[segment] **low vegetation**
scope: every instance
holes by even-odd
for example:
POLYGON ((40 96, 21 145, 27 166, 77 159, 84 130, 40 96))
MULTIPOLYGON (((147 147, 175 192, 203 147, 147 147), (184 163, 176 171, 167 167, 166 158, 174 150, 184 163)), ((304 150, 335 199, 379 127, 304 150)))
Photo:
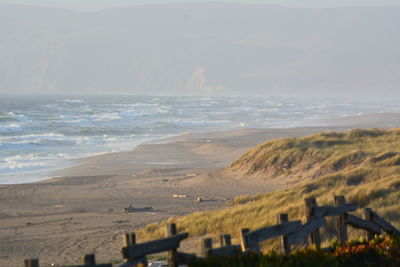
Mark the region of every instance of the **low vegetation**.
POLYGON ((342 133, 330 132, 299 138, 288 138, 270 141, 261 144, 250 150, 240 158, 231 164, 228 169, 234 172, 239 172, 247 175, 268 177, 269 178, 284 177, 301 178, 305 177, 314 178, 343 171, 351 170, 366 165, 370 167, 387 167, 400 165, 400 129, 389 131, 376 129, 374 130, 354 130, 342 133))
POLYGON ((388 237, 384 239, 378 238, 370 242, 361 241, 353 242, 342 246, 338 246, 334 244, 330 247, 331 251, 327 252, 320 250, 308 249, 297 251, 288 255, 272 253, 261 255, 253 255, 230 257, 212 257, 205 259, 200 258, 192 261, 189 265, 191 267, 205 267, 209 266, 234 267, 255 267, 260 266, 264 267, 273 266, 322 266, 343 267, 347 266, 358 267, 373 267, 382 266, 389 267, 400 266, 400 243, 398 239, 388 237))
MULTIPOLYGON (((162 237, 164 233, 164 223, 176 223, 179 231, 187 231, 192 236, 216 236, 221 233, 230 234, 235 237, 239 237, 240 229, 245 228, 255 229, 276 223, 276 215, 280 213, 288 213, 290 220, 300 219, 304 220, 304 197, 316 197, 319 205, 332 205, 334 195, 344 195, 348 202, 356 203, 361 207, 370 207, 383 217, 398 227, 400 226, 400 129, 388 130, 374 130, 357 130, 341 133, 332 132, 319 134, 301 138, 287 138, 263 143, 248 152, 229 166, 226 171, 242 173, 248 176, 261 176, 267 179, 278 179, 289 176, 298 181, 297 185, 288 189, 257 196, 240 196, 234 200, 231 207, 205 212, 199 212, 176 218, 170 218, 165 222, 148 225, 137 233, 143 238, 151 239, 162 237)), ((325 239, 325 245, 334 237, 332 233, 332 223, 328 220, 328 226, 323 229, 322 235, 325 239)), ((269 251, 277 247, 277 242, 270 241, 263 246, 269 251)), ((353 229, 350 234, 350 238, 357 238, 361 235, 353 229)))

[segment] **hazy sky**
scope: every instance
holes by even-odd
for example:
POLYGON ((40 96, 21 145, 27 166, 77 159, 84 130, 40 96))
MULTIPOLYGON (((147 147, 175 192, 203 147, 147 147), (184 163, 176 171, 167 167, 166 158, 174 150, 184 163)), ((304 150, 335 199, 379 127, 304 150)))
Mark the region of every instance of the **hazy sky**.
MULTIPOLYGON (((105 8, 138 5, 156 3, 175 3, 206 2, 203 0, 0 0, 0 4, 9 4, 32 5, 41 5, 46 6, 67 8, 86 11, 97 10, 105 8)), ((311 7, 324 7, 347 6, 372 6, 393 5, 400 6, 400 0, 212 0, 207 2, 243 3, 247 4, 251 3, 262 4, 274 4, 290 6, 311 7)))
MULTIPOLYGON (((318 95, 323 96, 374 96, 387 97, 400 96, 400 5, 388 0, 351 0, 321 1, 295 0, 307 7, 328 6, 329 3, 354 5, 393 4, 397 6, 374 8, 355 7, 325 8, 297 8, 277 6, 244 4, 244 0, 230 0, 230 4, 218 4, 212 3, 194 4, 195 0, 185 0, 186 4, 161 6, 157 5, 139 5, 132 8, 117 8, 99 12, 80 12, 62 9, 21 6, 0 6, 0 36, 8 36, 0 41, 0 93, 63 93, 180 94, 218 94, 225 95, 238 94, 292 96, 318 95)), ((139 0, 135 1, 119 0, 0 0, 0 3, 43 5, 72 8, 76 10, 98 10, 102 8, 147 3, 172 3, 172 0, 139 0)), ((251 0, 255 3, 294 3, 294 1, 267 1, 251 0)))

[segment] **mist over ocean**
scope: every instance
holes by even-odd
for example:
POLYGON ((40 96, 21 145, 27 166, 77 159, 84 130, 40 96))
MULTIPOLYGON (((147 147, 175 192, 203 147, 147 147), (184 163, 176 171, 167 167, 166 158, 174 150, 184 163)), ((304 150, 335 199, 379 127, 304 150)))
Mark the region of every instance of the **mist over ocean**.
POLYGON ((75 159, 108 152, 128 151, 145 142, 155 142, 161 138, 178 135, 182 132, 203 132, 229 130, 243 128, 275 128, 320 125, 321 120, 359 114, 400 111, 400 109, 395 100, 355 100, 332 98, 272 98, 233 96, 234 97, 178 96, 1 96, 0 101, 0 184, 31 182, 45 179, 51 170, 70 165, 75 159))

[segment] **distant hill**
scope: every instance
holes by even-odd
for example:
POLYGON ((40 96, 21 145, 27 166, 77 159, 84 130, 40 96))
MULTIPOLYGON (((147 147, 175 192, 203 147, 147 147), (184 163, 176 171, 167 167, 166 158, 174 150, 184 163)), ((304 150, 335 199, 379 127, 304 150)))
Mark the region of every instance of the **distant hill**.
POLYGON ((237 94, 241 93, 271 95, 328 95, 347 96, 351 95, 366 96, 399 96, 400 58, 400 7, 357 7, 317 9, 307 8, 292 8, 263 5, 205 4, 190 4, 148 5, 128 8, 107 9, 99 12, 85 13, 53 8, 0 5, 0 92, 17 92, 122 93, 237 94))

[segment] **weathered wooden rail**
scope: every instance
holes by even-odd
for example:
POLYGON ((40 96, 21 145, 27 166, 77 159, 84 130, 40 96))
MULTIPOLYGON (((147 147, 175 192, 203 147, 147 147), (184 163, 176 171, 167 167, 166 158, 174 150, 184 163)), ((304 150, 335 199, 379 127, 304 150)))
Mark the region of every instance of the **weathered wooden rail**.
POLYGON ((138 244, 136 242, 136 235, 133 233, 129 233, 124 235, 124 245, 122 249, 122 255, 126 262, 120 266, 125 267, 135 266, 138 264, 147 264, 146 256, 152 254, 163 252, 168 252, 168 266, 177 267, 179 263, 189 256, 183 253, 178 253, 177 250, 180 246, 180 242, 188 237, 188 233, 177 234, 176 225, 174 224, 168 224, 166 227, 166 236, 165 238, 138 244))
MULTIPOLYGON (((279 214, 277 217, 277 224, 253 230, 245 229, 241 229, 241 240, 240 244, 232 244, 230 235, 222 234, 219 239, 219 247, 213 248, 213 243, 211 238, 204 238, 201 243, 201 257, 220 256, 230 256, 249 252, 256 253, 260 253, 260 243, 275 238, 279 238, 282 252, 287 254, 291 252, 293 245, 312 245, 320 249, 321 243, 320 228, 326 226, 326 222, 325 217, 334 217, 335 229, 338 242, 343 243, 348 242, 348 226, 365 231, 366 239, 371 240, 375 235, 388 234, 400 236, 400 231, 369 208, 363 208, 362 218, 356 216, 348 213, 358 210, 357 205, 345 202, 344 196, 334 196, 334 206, 318 206, 317 202, 315 198, 306 198, 305 201, 306 222, 304 224, 299 220, 293 221, 289 221, 288 214, 279 214)), ((197 256, 189 254, 178 252, 180 242, 188 237, 188 233, 177 234, 176 224, 167 224, 164 238, 143 243, 136 243, 136 237, 135 233, 126 233, 123 237, 123 241, 122 255, 125 261, 119 267, 144 266, 148 265, 146 257, 151 254, 167 252, 168 267, 176 267, 180 264, 185 264, 192 258, 197 256)), ((84 259, 83 265, 69 267, 111 267, 113 264, 96 264, 94 255, 86 255, 84 259)), ((37 259, 25 260, 25 267, 39 267, 39 263, 37 259)))
POLYGON ((321 245, 321 237, 318 229, 326 225, 325 217, 334 216, 337 238, 340 243, 348 242, 348 231, 347 226, 349 225, 355 228, 364 230, 366 233, 367 240, 371 240, 375 235, 384 234, 390 234, 400 236, 400 231, 379 216, 369 208, 363 209, 363 219, 348 213, 358 209, 357 205, 353 204, 346 204, 343 196, 334 196, 335 207, 323 206, 318 206, 315 198, 305 198, 306 214, 307 223, 303 224, 299 221, 288 221, 288 214, 278 214, 278 224, 250 231, 243 229, 241 237, 242 251, 251 250, 249 251, 258 252, 259 243, 273 238, 280 237, 281 248, 283 253, 290 253, 292 245, 297 243, 310 244, 319 248, 321 245))

